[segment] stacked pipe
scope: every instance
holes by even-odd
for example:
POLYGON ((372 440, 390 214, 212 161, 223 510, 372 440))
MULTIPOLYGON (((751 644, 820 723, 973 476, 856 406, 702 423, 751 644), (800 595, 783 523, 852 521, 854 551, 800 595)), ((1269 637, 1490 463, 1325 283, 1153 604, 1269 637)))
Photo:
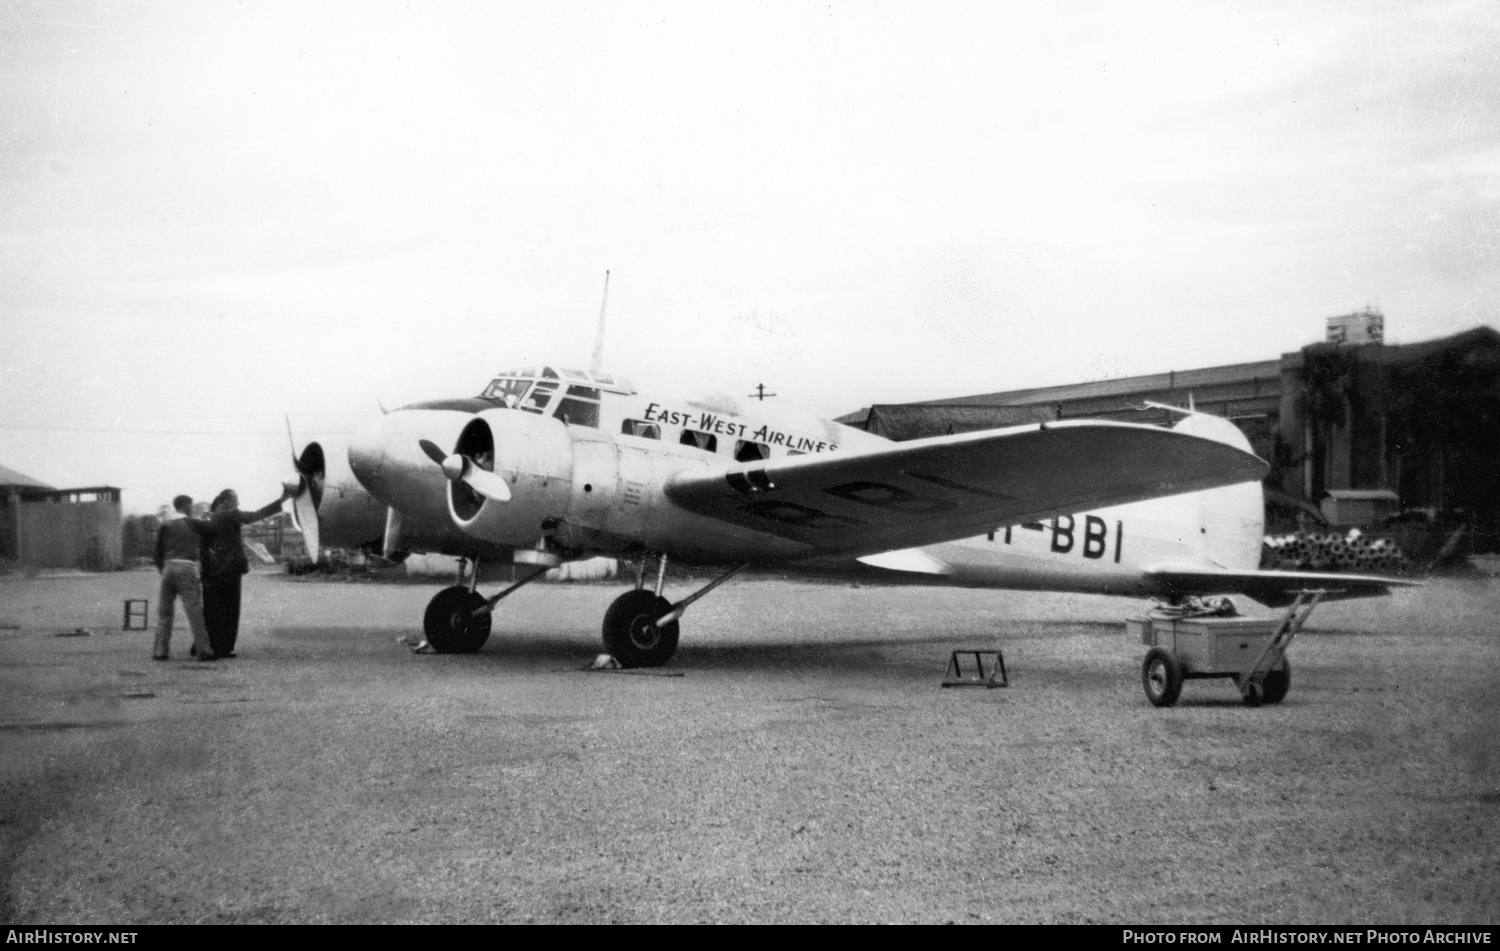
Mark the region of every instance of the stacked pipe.
POLYGON ((1292 533, 1265 537, 1266 562, 1283 570, 1321 571, 1365 573, 1387 573, 1404 571, 1410 566, 1399 546, 1391 539, 1367 536, 1355 527, 1346 533, 1300 531, 1292 533))

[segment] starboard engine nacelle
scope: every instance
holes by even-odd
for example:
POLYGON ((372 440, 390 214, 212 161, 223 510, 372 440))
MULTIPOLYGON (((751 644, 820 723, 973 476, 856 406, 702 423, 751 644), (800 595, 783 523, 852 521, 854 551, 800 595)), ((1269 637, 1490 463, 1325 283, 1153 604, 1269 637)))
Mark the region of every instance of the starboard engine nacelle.
POLYGON ((479 414, 463 428, 452 451, 504 480, 511 493, 505 502, 484 496, 463 481, 450 481, 448 488, 449 513, 456 525, 467 534, 495 543, 521 549, 535 548, 555 532, 556 525, 567 516, 573 497, 573 449, 568 426, 558 420, 513 410, 495 410, 479 414))
POLYGON ((453 453, 504 480, 510 497, 503 501, 465 484, 465 478, 450 480, 448 491, 449 512, 455 525, 466 534, 490 543, 525 550, 555 551, 566 555, 587 550, 606 551, 651 544, 672 520, 661 490, 674 471, 706 463, 682 455, 619 444, 611 434, 585 426, 569 426, 557 419, 511 410, 497 410, 480 413, 466 425, 453 446, 453 453))

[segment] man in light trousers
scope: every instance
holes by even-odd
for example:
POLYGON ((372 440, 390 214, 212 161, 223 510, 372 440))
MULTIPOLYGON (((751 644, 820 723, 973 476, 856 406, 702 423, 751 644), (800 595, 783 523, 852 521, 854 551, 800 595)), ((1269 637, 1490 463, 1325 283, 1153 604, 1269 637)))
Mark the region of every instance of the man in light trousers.
POLYGON ((176 599, 181 598, 194 638, 194 653, 201 662, 215 660, 204 622, 199 567, 200 536, 207 530, 206 523, 190 518, 193 500, 184 494, 172 500, 176 513, 161 525, 156 544, 155 561, 161 576, 158 610, 158 621, 153 652, 154 660, 169 660, 176 599))

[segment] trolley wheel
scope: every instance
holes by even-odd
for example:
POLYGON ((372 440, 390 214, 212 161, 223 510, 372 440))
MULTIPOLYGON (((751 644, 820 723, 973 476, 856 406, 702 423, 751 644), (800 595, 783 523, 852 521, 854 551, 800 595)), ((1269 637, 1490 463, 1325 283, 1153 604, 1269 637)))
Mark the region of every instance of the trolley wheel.
POLYGON ((1245 697, 1246 705, 1257 706, 1262 703, 1273 704, 1281 702, 1287 695, 1290 685, 1290 663, 1284 660, 1279 667, 1268 672, 1265 676, 1257 696, 1253 701, 1248 692, 1245 697))
POLYGON ((1158 647, 1150 649, 1145 658, 1142 668, 1142 684, 1148 700, 1156 707, 1165 707, 1173 705, 1179 698, 1184 679, 1184 672, 1181 664, 1172 652, 1158 647))

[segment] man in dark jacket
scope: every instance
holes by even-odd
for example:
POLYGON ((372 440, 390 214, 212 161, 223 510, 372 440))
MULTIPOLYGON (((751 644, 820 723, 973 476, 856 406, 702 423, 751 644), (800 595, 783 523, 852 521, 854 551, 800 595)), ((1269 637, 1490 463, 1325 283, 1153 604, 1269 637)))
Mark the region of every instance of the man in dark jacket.
POLYGON ((241 527, 261 520, 279 511, 282 501, 295 495, 295 486, 284 486, 282 495, 273 502, 251 513, 239 510, 237 493, 227 488, 215 498, 201 549, 204 604, 204 614, 212 650, 220 657, 234 657, 240 614, 242 576, 250 570, 243 548, 241 527))
POLYGON ((215 659, 205 625, 199 573, 199 554, 201 537, 208 531, 207 523, 190 518, 192 499, 184 494, 173 499, 175 514, 162 524, 157 537, 155 559, 161 577, 158 608, 158 622, 152 656, 158 660, 168 660, 175 610, 175 600, 180 597, 194 637, 194 652, 200 661, 211 661, 215 659))

